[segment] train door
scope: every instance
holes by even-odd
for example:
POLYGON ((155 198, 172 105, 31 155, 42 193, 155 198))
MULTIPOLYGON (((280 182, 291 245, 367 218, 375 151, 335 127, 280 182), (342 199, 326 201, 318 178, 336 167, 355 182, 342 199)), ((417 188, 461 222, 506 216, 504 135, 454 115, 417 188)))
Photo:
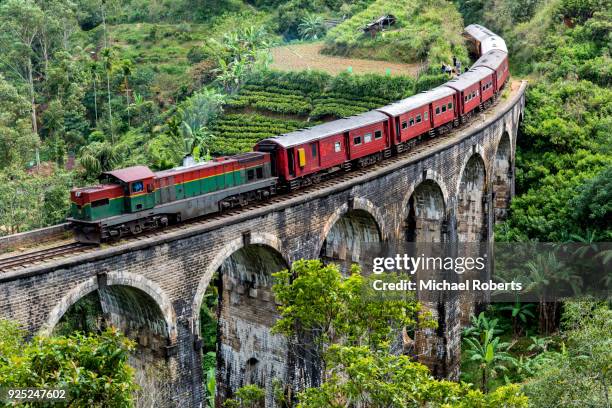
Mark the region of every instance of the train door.
POLYGON ((346 149, 345 148, 345 153, 346 155, 345 160, 351 160, 351 152, 350 135, 348 131, 346 132, 344 132, 344 142, 346 149))
POLYGON ((163 203, 174 201, 176 196, 174 187, 174 183, 173 176, 165 177, 160 179, 160 202, 163 203))
POLYGON ((291 177, 295 177, 295 155, 294 150, 295 149, 291 148, 287 150, 287 154, 288 170, 289 174, 291 177))
POLYGON ((234 176, 234 168, 233 163, 225 163, 224 165, 223 163, 224 181, 224 188, 227 188, 231 187, 235 185, 234 176))

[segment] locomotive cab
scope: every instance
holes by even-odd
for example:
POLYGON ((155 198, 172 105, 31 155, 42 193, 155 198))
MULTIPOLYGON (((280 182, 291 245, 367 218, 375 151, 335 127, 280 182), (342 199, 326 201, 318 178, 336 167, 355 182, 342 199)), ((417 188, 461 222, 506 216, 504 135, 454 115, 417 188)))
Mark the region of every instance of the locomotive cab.
POLYGON ((118 184, 122 187, 124 194, 124 211, 128 214, 153 208, 155 205, 155 192, 154 179, 155 175, 147 166, 135 166, 127 168, 103 173, 102 178, 108 181, 114 182, 118 184))

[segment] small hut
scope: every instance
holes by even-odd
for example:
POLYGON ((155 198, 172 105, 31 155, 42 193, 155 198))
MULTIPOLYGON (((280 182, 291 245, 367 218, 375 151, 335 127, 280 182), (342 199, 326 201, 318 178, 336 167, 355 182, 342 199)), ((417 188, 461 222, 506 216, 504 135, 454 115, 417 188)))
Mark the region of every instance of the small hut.
POLYGON ((396 16, 388 14, 390 15, 386 15, 379 17, 379 18, 363 27, 364 33, 369 33, 374 38, 378 32, 383 31, 387 29, 396 23, 396 16))

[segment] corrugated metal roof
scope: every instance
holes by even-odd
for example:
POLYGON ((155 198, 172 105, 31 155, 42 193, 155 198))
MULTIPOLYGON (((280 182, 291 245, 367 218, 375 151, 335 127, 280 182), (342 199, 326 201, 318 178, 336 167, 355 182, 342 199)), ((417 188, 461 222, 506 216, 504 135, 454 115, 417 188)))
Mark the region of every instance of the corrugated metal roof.
POLYGON ((488 75, 492 74, 491 70, 481 66, 479 67, 471 68, 470 70, 456 78, 450 81, 443 85, 457 90, 462 91, 469 87, 473 85, 477 82, 483 79, 488 75))
POLYGON ((503 51, 507 53, 507 47, 505 41, 499 36, 488 29, 480 25, 476 24, 472 24, 464 28, 465 33, 471 36, 480 42, 481 49, 480 51, 484 54, 490 51, 495 49, 503 51))
POLYGON ((292 132, 260 141, 259 143, 266 142, 271 142, 287 148, 317 140, 331 135, 343 133, 357 128, 386 120, 387 116, 375 110, 358 115, 336 120, 309 128, 292 132))
POLYGON ((134 166, 132 167, 105 172, 102 174, 107 174, 112 176, 124 182, 128 183, 133 181, 142 180, 148 178, 156 176, 148 167, 144 166, 134 166))
POLYGON ((472 24, 465 27, 464 31, 476 39, 481 42, 488 37, 492 36, 496 36, 496 34, 492 32, 488 29, 478 24, 472 24))
POLYGON ((420 93, 396 102, 377 109, 379 111, 392 116, 396 116, 426 105, 436 100, 452 95, 454 91, 448 88, 440 86, 431 90, 420 93))
POLYGON ((481 41, 481 53, 484 54, 493 50, 500 50, 507 53, 507 47, 505 41, 501 37, 497 36, 491 36, 481 41))
POLYGON ((508 54, 500 50, 493 50, 481 56, 474 64, 473 67, 485 66, 494 70, 497 70, 508 54))

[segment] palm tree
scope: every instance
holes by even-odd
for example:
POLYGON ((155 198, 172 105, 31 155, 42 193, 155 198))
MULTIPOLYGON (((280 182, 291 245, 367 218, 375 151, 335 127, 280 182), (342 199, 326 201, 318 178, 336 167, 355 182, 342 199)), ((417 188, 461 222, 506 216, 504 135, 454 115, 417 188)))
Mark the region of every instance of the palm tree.
POLYGON ((94 142, 83 147, 80 152, 79 163, 84 169, 86 174, 86 178, 90 179, 97 178, 100 173, 114 169, 120 162, 122 146, 106 141, 102 142, 94 142))
POLYGON ((130 110, 129 91, 129 87, 128 78, 132 73, 133 65, 130 60, 123 60, 121 64, 121 69, 123 74, 124 80, 124 84, 126 99, 128 126, 130 126, 130 110))
POLYGON ((489 330, 484 333, 484 338, 480 341, 474 338, 466 338, 465 341, 468 346, 467 353, 471 361, 478 362, 482 372, 482 382, 481 387, 484 393, 488 392, 488 383, 490 378, 497 376, 499 371, 505 371, 508 369, 506 365, 508 363, 512 365, 516 365, 516 359, 507 352, 509 348, 509 343, 500 343, 500 337, 494 337, 493 330, 489 330))
POLYGON ((528 262, 526 266, 529 273, 528 277, 528 282, 525 288, 525 292, 533 292, 537 293, 539 301, 539 318, 540 332, 548 335, 554 330, 556 318, 557 300, 551 301, 551 289, 561 294, 561 289, 569 289, 575 294, 579 294, 582 281, 581 277, 575 274, 572 268, 567 268, 564 263, 558 260, 554 252, 550 251, 543 254, 537 254, 536 259, 528 262))
POLYGON ((110 81, 110 75, 113 69, 114 65, 114 51, 110 48, 106 48, 102 50, 102 54, 105 72, 106 72, 107 88, 108 105, 109 115, 109 122, 111 129, 111 136, 114 144, 114 135, 112 129, 112 108, 111 104, 110 81))

